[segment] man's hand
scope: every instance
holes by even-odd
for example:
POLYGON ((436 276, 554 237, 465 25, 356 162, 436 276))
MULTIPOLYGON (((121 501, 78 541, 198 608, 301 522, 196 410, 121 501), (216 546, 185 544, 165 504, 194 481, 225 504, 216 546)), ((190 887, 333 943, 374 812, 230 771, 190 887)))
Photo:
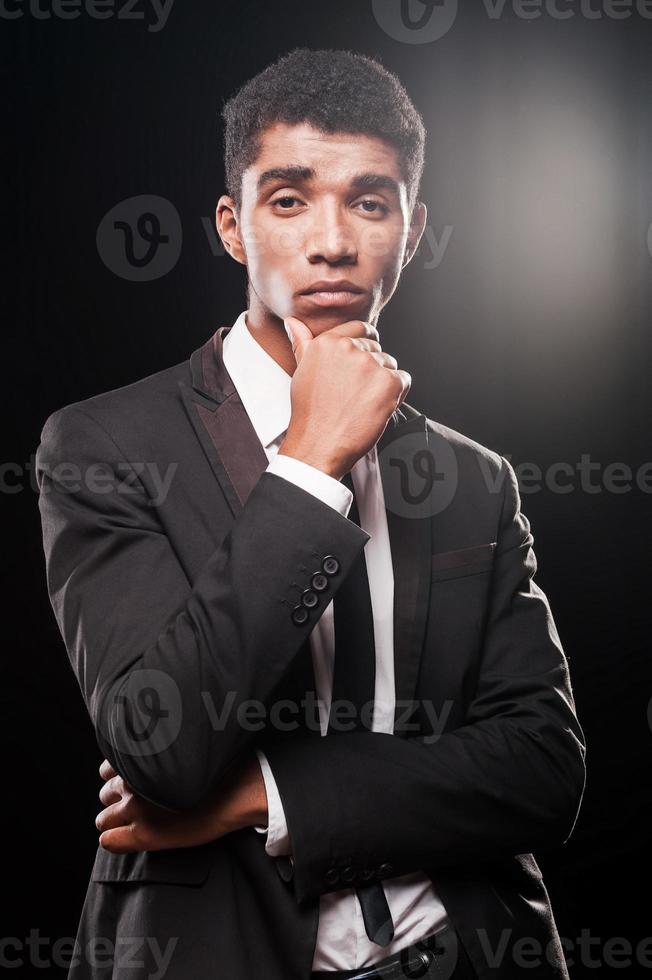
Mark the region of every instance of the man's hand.
POLYGON ((337 479, 341 479, 365 453, 370 451, 382 435, 390 417, 407 395, 412 381, 408 372, 398 369, 396 359, 381 349, 376 328, 367 322, 354 320, 338 325, 314 337, 305 323, 295 317, 287 317, 285 321, 289 329, 297 367, 292 376, 291 389, 291 419, 279 453, 297 458, 318 468, 337 479))
POLYGON ((195 846, 208 842, 231 832, 256 824, 266 825, 268 821, 267 800, 262 773, 255 754, 237 775, 204 802, 192 810, 176 812, 164 809, 138 796, 105 759, 98 770, 105 782, 98 796, 105 807, 96 817, 96 827, 101 831, 99 842, 102 847, 114 854, 195 846))

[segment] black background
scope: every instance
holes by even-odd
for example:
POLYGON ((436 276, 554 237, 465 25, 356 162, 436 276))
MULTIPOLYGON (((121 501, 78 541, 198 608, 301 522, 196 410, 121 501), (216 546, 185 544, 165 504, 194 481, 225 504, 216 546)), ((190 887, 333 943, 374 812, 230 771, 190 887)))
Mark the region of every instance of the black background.
MULTIPOLYGON (((603 474, 609 463, 626 463, 635 472, 649 460, 651 257, 646 238, 651 219, 652 22, 636 12, 618 21, 592 0, 593 19, 572 2, 573 18, 520 18, 508 2, 497 18, 481 2, 463 4, 449 33, 430 44, 404 44, 380 29, 371 2, 175 2, 162 31, 151 31, 151 7, 135 6, 146 19, 40 18, 24 4, 17 19, 0 18, 6 49, 4 90, 10 95, 4 129, 9 154, 4 198, 10 209, 5 298, 15 297, 5 332, 4 418, 9 424, 3 485, 8 534, 3 684, 5 861, 15 858, 16 874, 3 882, 11 903, 2 933, 26 941, 32 928, 51 945, 59 937, 74 937, 97 840, 99 751, 49 605, 45 583, 39 514, 30 469, 44 419, 62 405, 135 380, 179 361, 245 307, 243 269, 213 249, 207 230, 223 185, 220 105, 244 81, 294 46, 348 48, 376 56, 400 77, 423 116, 429 137, 422 193, 436 240, 451 228, 443 259, 434 266, 425 241, 381 318, 381 342, 413 376, 409 401, 423 412, 521 463, 578 465, 584 455, 597 464, 590 493, 576 476, 558 475, 567 492, 544 485, 522 494, 540 565, 537 581, 547 591, 570 666, 577 708, 588 742, 586 793, 572 839, 561 849, 539 855, 561 935, 575 947, 584 929, 596 940, 591 951, 607 972, 603 946, 615 936, 635 942, 652 934, 649 911, 650 841, 647 795, 651 759, 649 634, 650 491, 606 488, 603 474), (106 268, 95 241, 100 220, 115 204, 137 195, 159 195, 175 205, 184 231, 180 256, 169 273, 154 281, 130 282, 106 268)), ((570 969, 573 976, 597 975, 586 967, 570 969)), ((35 975, 64 975, 30 966, 35 975)))

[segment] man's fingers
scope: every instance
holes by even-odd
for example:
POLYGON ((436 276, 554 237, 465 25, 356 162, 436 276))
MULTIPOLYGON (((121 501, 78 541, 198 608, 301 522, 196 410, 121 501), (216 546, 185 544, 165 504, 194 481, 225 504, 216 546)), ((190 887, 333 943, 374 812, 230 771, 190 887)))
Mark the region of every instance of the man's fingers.
POLYGON ((105 849, 113 853, 130 853, 140 850, 129 826, 125 826, 105 831, 99 836, 99 844, 105 849))
POLYGON ((285 328, 291 343, 297 366, 302 357, 306 347, 314 338, 312 333, 304 322, 295 317, 289 316, 284 319, 285 328))
POLYGON ((411 375, 406 371, 402 369, 398 369, 397 372, 402 382, 403 388, 398 401, 397 407, 404 401, 411 387, 411 375))
POLYGON ((379 336, 377 328, 367 321, 352 320, 337 325, 327 332, 352 337, 367 338, 379 342, 379 336))
POLYGON ((380 343, 370 338, 351 338, 353 343, 362 350, 372 352, 372 351, 379 352, 382 350, 380 343))
POLYGON ((97 829, 103 831, 127 824, 128 822, 125 812, 123 800, 108 806, 96 816, 95 823, 97 829))
POLYGON ((106 806, 118 802, 122 799, 125 787, 121 776, 116 776, 106 781, 98 793, 100 801, 106 806))
POLYGON ((393 356, 386 352, 377 352, 371 351, 371 356, 375 358, 381 366, 397 370, 397 361, 393 356))
POLYGON ((99 768, 99 773, 103 779, 107 780, 117 775, 116 771, 107 759, 104 759, 99 768))

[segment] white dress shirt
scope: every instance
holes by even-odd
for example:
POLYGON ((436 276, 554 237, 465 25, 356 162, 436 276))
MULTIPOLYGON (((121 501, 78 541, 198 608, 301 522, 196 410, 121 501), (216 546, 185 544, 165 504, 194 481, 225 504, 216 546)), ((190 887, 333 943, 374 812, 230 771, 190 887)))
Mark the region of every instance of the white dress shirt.
MULTIPOLYGON (((318 929, 312 970, 347 970, 367 966, 447 926, 450 920, 426 873, 417 872, 382 880, 394 924, 394 939, 384 948, 368 940, 356 891, 350 887, 320 895, 318 929)), ((270 462, 266 469, 310 492, 347 517, 353 497, 349 489, 339 481, 320 470, 292 457, 277 454, 291 417, 290 376, 257 342, 247 326, 247 311, 242 312, 223 340, 223 357, 226 368, 270 462)), ((395 697, 393 637, 393 573, 384 499, 375 446, 351 470, 361 525, 370 536, 364 548, 372 607, 376 657, 375 702, 372 731, 393 733, 395 697)), ((309 636, 322 737, 326 735, 332 688, 334 653, 333 603, 331 599, 309 636)), ((256 750, 264 778, 268 802, 268 826, 254 828, 267 835, 265 847, 269 856, 292 855, 281 798, 269 764, 262 750, 256 750)))

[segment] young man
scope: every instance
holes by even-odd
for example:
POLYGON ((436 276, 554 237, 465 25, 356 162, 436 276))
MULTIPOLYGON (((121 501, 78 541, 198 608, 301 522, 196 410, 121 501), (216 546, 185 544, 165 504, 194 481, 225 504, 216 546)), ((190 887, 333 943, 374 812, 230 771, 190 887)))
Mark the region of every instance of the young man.
POLYGON ((537 567, 513 469, 505 458, 425 417, 405 401, 411 378, 379 344, 378 321, 422 235, 427 209, 418 199, 425 140, 424 124, 397 78, 375 61, 350 52, 296 49, 248 82, 224 107, 227 190, 217 205, 217 229, 231 256, 248 270, 248 305, 233 325, 220 327, 187 361, 122 388, 66 406, 47 418, 36 458, 50 599, 104 755, 100 841, 83 909, 70 977, 207 978, 512 977, 538 962, 536 976, 568 977, 547 893, 532 850, 562 845, 574 826, 584 787, 584 737, 575 713, 568 668, 545 595, 531 579, 537 567))

